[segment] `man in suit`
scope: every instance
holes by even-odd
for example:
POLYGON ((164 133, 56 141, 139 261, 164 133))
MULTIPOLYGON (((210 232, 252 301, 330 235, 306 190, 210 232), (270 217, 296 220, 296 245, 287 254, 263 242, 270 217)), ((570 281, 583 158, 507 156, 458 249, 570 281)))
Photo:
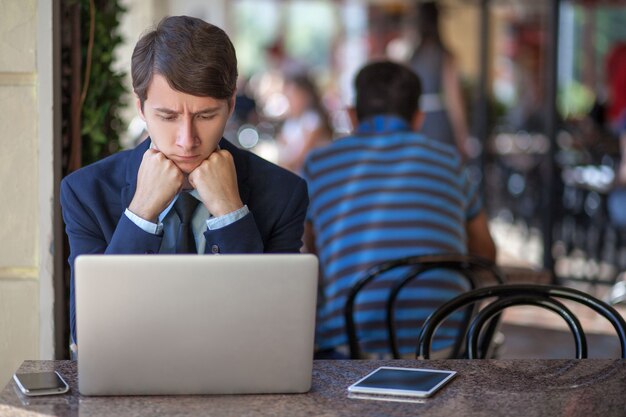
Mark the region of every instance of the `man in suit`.
POLYGON ((70 247, 69 263, 72 271, 70 291, 70 319, 72 350, 76 349, 74 282, 74 259, 81 254, 141 254, 189 252, 203 254, 232 253, 299 252, 308 200, 306 185, 302 179, 246 151, 240 150, 222 138, 225 126, 234 109, 237 77, 237 62, 234 49, 227 35, 219 28, 196 18, 178 16, 163 19, 156 28, 142 36, 133 52, 131 69, 137 109, 147 127, 149 138, 133 150, 123 151, 76 171, 64 179, 61 185, 61 201, 70 247), (190 218, 185 220, 180 206, 190 204, 190 218), (186 245, 180 244, 185 238, 182 227, 187 225, 190 229, 186 245))

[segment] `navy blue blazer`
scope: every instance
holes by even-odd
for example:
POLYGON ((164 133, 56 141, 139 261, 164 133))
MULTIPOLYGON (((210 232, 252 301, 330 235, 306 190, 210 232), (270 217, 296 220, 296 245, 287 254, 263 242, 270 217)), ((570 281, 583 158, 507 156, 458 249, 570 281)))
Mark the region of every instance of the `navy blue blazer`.
MULTIPOLYGON (((144 254, 159 253, 162 237, 145 232, 126 217, 123 213, 130 203, 136 189, 138 171, 143 155, 151 143, 148 139, 134 149, 120 152, 88 166, 82 168, 64 178, 61 184, 61 205, 70 247, 69 263, 71 272, 70 293, 70 324, 72 340, 76 342, 74 283, 74 260, 80 254, 144 254)), ((298 253, 302 245, 303 225, 308 203, 308 195, 306 183, 302 178, 222 139, 219 148, 227 150, 233 155, 241 200, 248 206, 250 213, 241 219, 223 228, 205 231, 206 243, 205 252, 234 253, 298 253)))

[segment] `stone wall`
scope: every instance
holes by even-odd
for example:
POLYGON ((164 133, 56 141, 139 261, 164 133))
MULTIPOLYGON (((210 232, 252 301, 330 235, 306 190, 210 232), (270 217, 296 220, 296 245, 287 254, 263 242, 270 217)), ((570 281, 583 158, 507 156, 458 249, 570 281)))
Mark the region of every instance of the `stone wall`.
POLYGON ((23 360, 39 358, 39 220, 39 180, 37 70, 37 0, 0 0, 0 213, 0 359, 0 387, 8 382, 12 374, 23 360))

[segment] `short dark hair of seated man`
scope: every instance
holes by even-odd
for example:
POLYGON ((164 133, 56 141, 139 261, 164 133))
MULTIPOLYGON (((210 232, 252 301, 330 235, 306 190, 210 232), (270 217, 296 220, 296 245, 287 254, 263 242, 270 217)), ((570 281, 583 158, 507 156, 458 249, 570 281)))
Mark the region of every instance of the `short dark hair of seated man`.
POLYGON ((395 115, 407 121, 412 121, 415 115, 421 116, 418 112, 418 105, 421 92, 421 83, 419 77, 407 67, 390 62, 383 61, 372 64, 362 69, 357 75, 354 82, 355 88, 357 94, 355 106, 357 123, 379 115, 395 115))
POLYGON ((223 138, 225 126, 234 109, 237 74, 237 59, 232 43, 223 30, 202 20, 186 16, 166 17, 137 42, 131 61, 131 69, 137 111, 146 124, 150 137, 134 149, 120 152, 76 171, 65 178, 61 185, 61 201, 70 247, 69 263, 71 270, 70 299, 70 327, 73 346, 77 340, 74 288, 74 259, 81 254, 148 254, 189 252, 206 255, 222 253, 298 253, 302 244, 303 223, 308 203, 306 184, 301 178, 249 152, 237 148, 223 138), (185 220, 178 202, 188 202, 190 219, 185 220))
POLYGON ((199 19, 185 16, 173 16, 162 20, 154 30, 141 37, 134 48, 131 64, 131 72, 134 91, 142 103, 146 100, 149 86, 154 74, 159 74, 166 78, 175 90, 198 96, 207 96, 219 99, 230 99, 235 94, 238 74, 236 52, 229 38, 223 30, 199 19))
MULTIPOLYGON (((310 204, 305 227, 305 248, 319 256, 323 273, 321 302, 317 328, 317 341, 320 351, 331 352, 346 344, 346 336, 342 313, 348 291, 369 268, 378 263, 408 256, 448 253, 472 254, 495 260, 495 247, 489 232, 478 186, 470 181, 458 151, 453 145, 439 142, 418 133, 423 115, 418 108, 420 89, 419 77, 406 66, 388 61, 367 63, 355 77, 355 105, 351 112, 355 129, 352 135, 338 139, 326 147, 313 151, 305 165, 304 174, 309 186, 310 204)), ((450 272, 446 274, 426 275, 416 281, 397 313, 398 321, 404 321, 399 330, 401 353, 414 352, 419 323, 441 303, 467 289, 466 282, 457 275, 450 272)), ((373 353, 387 352, 385 325, 385 301, 395 275, 391 274, 371 287, 366 287, 356 301, 356 320, 363 351, 373 353)), ((452 329, 435 349, 452 345, 454 334, 452 329)))

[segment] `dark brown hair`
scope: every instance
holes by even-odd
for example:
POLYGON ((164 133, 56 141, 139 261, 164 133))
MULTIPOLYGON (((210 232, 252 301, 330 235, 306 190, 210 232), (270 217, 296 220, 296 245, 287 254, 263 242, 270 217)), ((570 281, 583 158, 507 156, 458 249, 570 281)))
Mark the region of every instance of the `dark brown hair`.
POLYGON ((178 91, 196 96, 209 97, 217 99, 229 99, 236 93, 237 63, 235 50, 229 38, 223 30, 200 19, 186 16, 173 16, 162 19, 155 29, 144 34, 137 43, 132 56, 131 69, 133 88, 140 100, 142 107, 147 97, 147 91, 155 73, 163 76, 172 88, 178 91))
POLYGON ((378 115, 396 115, 410 123, 415 112, 419 107, 418 103, 421 92, 421 83, 419 77, 409 68, 401 64, 388 61, 380 61, 365 65, 359 72, 355 78, 356 106, 357 117, 359 121, 378 115))
POLYGON ((443 48, 443 41, 442 43, 439 27, 439 20, 440 12, 438 4, 434 1, 428 1, 423 3, 420 3, 418 8, 417 23, 418 30, 420 37, 422 43, 429 42, 433 42, 443 48))
POLYGON ((316 112, 321 117, 321 126, 331 137, 333 130, 329 115, 322 101, 317 85, 311 77, 305 73, 298 73, 288 76, 285 80, 285 84, 290 84, 303 91, 308 97, 310 101, 310 108, 316 112))

